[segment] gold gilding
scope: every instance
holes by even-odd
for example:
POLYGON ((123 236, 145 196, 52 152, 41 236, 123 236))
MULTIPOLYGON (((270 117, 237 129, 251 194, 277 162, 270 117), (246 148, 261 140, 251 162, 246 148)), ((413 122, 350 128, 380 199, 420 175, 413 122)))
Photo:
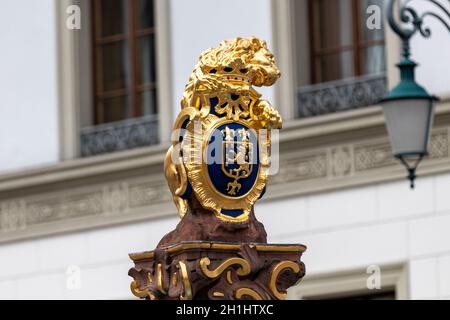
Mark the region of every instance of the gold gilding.
POLYGON ((220 292, 216 292, 218 291, 212 293, 213 297, 224 297, 224 293, 220 292))
POLYGON ((187 83, 181 103, 182 109, 174 124, 173 142, 167 153, 164 164, 164 170, 173 199, 182 218, 188 210, 188 200, 182 198, 190 183, 194 194, 204 208, 213 211, 218 218, 227 222, 245 222, 254 204, 259 198, 267 183, 269 166, 270 132, 266 135, 259 135, 261 129, 281 128, 282 120, 277 110, 268 101, 260 100, 261 96, 252 86, 272 86, 280 75, 273 55, 267 48, 266 42, 255 37, 224 40, 218 47, 209 49, 202 53, 187 83), (239 172, 226 172, 234 180, 229 183, 228 195, 218 191, 210 180, 205 157, 210 137, 216 128, 226 123, 239 123, 251 130, 255 130, 261 155, 256 180, 245 195, 238 197, 232 197, 241 186, 240 180, 249 175, 249 167, 243 167, 239 172), (238 218, 222 214, 221 210, 241 210, 242 214, 238 218), (179 138, 181 129, 185 129, 181 144, 179 138), (211 99, 216 99, 215 107, 211 107, 211 99))
POLYGON ((228 284, 232 284, 233 282, 232 283, 232 279, 231 275, 232 277, 231 271, 227 271, 226 277, 228 284))
POLYGON ((141 290, 139 288, 136 281, 132 281, 130 287, 132 294, 140 298, 147 298, 147 297, 151 300, 157 300, 157 297, 152 293, 151 293, 149 289, 141 290))
POLYGON ((180 261, 178 263, 178 267, 180 271, 183 284, 184 288, 184 293, 180 297, 181 300, 192 300, 192 296, 193 296, 190 282, 186 265, 184 262, 180 261))
MULTIPOLYGON (((237 243, 221 243, 199 242, 184 242, 167 248, 168 254, 173 254, 180 253, 187 250, 202 249, 209 250, 207 249, 216 250, 233 251, 237 251, 241 248, 241 244, 237 243)), ((249 246, 256 246, 257 251, 264 252, 303 252, 306 250, 306 246, 293 244, 289 245, 252 244, 249 246)), ((129 254, 130 258, 135 262, 142 261, 154 256, 153 250, 149 252, 129 254)))
POLYGON ((273 268, 269 281, 269 287, 272 292, 272 293, 278 300, 282 300, 286 299, 287 295, 287 293, 281 292, 278 290, 276 283, 280 273, 284 272, 287 269, 289 269, 296 273, 300 272, 300 266, 296 263, 292 261, 281 261, 273 268))
POLYGON ((208 267, 212 261, 207 257, 205 257, 200 260, 200 267, 204 275, 210 278, 216 278, 222 274, 226 269, 233 265, 238 265, 241 267, 237 269, 237 274, 240 276, 244 276, 249 274, 251 270, 250 265, 245 259, 239 258, 230 258, 221 263, 217 268, 213 270, 209 270, 208 267))
POLYGON ((160 292, 164 294, 166 294, 166 291, 164 289, 163 275, 162 266, 160 262, 157 266, 157 275, 156 273, 157 281, 157 286, 160 292))
POLYGON ((255 290, 248 288, 240 288, 236 290, 235 295, 236 299, 242 299, 243 296, 250 296, 252 299, 257 300, 263 300, 263 299, 260 294, 258 294, 255 290))
POLYGON ((172 285, 175 286, 178 284, 178 276, 177 272, 174 272, 172 278, 172 285))
MULTIPOLYGON (((214 212, 219 219, 229 222, 241 222, 246 221, 253 205, 259 198, 267 183, 269 168, 261 163, 255 183, 248 193, 239 197, 231 197, 223 194, 216 190, 208 174, 207 162, 203 160, 207 158, 209 139, 205 138, 200 135, 194 134, 194 124, 189 124, 187 128, 186 137, 186 141, 192 141, 192 145, 202 145, 203 154, 198 152, 191 157, 185 159, 185 164, 190 182, 198 200, 201 202, 202 206, 214 212), (234 210, 243 209, 243 214, 237 217, 226 216, 221 213, 222 209, 234 210)), ((219 118, 211 114, 206 119, 203 125, 205 136, 209 137, 219 126, 232 122, 223 118, 219 118)), ((246 126, 250 125, 244 119, 237 122, 246 126)), ((186 149, 192 148, 184 146, 183 148, 186 149)))

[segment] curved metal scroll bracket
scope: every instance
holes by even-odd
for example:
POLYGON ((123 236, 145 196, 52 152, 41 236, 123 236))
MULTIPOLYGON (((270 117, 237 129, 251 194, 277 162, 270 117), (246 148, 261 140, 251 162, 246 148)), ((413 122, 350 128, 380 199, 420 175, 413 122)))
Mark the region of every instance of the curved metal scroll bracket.
MULTIPOLYGON (((411 5, 411 0, 405 1, 404 3, 394 0, 388 0, 387 15, 389 24, 392 29, 403 41, 403 58, 408 59, 410 55, 409 39, 418 32, 425 38, 429 38, 431 35, 431 31, 429 27, 425 26, 424 21, 425 17, 433 17, 442 23, 450 33, 450 11, 438 0, 425 0, 429 3, 433 5, 447 17, 449 21, 447 21, 436 13, 431 11, 427 11, 420 14, 411 5), (395 3, 400 2, 399 15, 399 21, 394 17, 395 3), (404 27, 411 24, 412 28, 404 27)), ((450 0, 447 0, 450 4, 450 0)))

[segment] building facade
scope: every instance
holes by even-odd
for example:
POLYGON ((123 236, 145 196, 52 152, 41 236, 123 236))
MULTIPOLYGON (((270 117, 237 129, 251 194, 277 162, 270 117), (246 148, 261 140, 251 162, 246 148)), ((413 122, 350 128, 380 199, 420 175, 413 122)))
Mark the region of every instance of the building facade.
MULTIPOLYGON (((416 190, 410 190, 403 167, 392 158, 381 108, 376 102, 400 79, 395 65, 400 57, 400 41, 384 23, 384 0, 3 0, 0 5, 0 40, 3 48, 0 63, 0 220, 0 299, 131 299, 128 253, 153 249, 161 237, 175 227, 179 219, 163 174, 163 159, 170 142, 172 124, 180 109, 180 100, 184 87, 200 53, 224 39, 253 36, 265 39, 276 57, 282 76, 275 86, 261 90, 265 98, 273 103, 283 116, 284 126, 279 135, 279 171, 270 178, 267 194, 255 207, 257 218, 265 224, 270 243, 304 243, 309 248, 304 255, 307 273, 301 284, 288 292, 291 299, 446 299, 450 298, 450 104, 450 36, 442 25, 431 19, 426 21, 433 33, 430 40, 415 36, 411 44, 413 59, 420 62, 416 78, 429 92, 440 96, 430 142, 430 156, 420 165, 416 190)), ((416 0, 418 10, 435 10, 432 4, 416 0)))

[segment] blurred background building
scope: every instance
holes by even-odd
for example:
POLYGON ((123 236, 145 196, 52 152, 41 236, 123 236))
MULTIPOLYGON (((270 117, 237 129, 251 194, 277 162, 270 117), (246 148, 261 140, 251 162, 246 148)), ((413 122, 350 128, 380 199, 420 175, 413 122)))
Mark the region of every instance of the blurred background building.
MULTIPOLYGON (((446 29, 432 20, 427 21, 434 33, 429 41, 416 36, 412 42, 413 58, 419 62, 418 81, 430 92, 440 96, 430 143, 430 157, 421 164, 416 190, 410 191, 404 168, 392 158, 381 109, 376 102, 399 80, 395 63, 400 59, 400 41, 384 24, 369 29, 367 19, 377 13, 372 5, 383 7, 384 0, 2 0, 0 4, 0 205, 0 298, 110 299, 131 298, 128 253, 153 249, 163 235, 173 229, 179 220, 163 175, 163 157, 169 145, 172 122, 180 109, 179 102, 186 82, 201 52, 225 39, 252 35, 265 39, 276 57, 283 76, 277 85, 261 91, 282 113, 285 125, 280 134, 280 171, 272 177, 264 200, 256 204, 256 215, 265 225, 271 242, 302 243, 309 246, 304 258, 308 273, 301 285, 289 291, 292 299, 332 298, 393 299, 450 298, 450 168, 449 137, 450 121, 450 42, 446 29), (81 29, 70 29, 66 23, 75 12, 73 3, 81 9, 81 29)), ((424 1, 416 1, 418 9, 433 8, 424 1)))

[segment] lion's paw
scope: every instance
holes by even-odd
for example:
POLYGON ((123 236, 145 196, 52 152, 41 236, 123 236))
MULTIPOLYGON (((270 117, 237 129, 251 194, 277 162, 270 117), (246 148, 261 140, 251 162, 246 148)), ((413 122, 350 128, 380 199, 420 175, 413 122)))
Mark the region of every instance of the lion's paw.
POLYGON ((280 129, 282 126, 282 120, 281 116, 277 110, 267 101, 261 100, 256 107, 254 111, 254 114, 261 123, 263 127, 268 127, 276 129, 280 129))

